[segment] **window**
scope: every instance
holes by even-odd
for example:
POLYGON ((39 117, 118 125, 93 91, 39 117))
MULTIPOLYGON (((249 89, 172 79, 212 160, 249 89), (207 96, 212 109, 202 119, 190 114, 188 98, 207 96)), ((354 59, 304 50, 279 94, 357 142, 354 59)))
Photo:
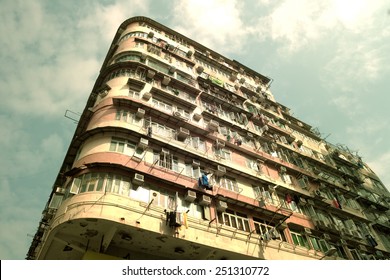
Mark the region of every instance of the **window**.
POLYGON ((178 158, 172 155, 164 153, 160 153, 159 151, 154 151, 153 154, 153 163, 156 163, 158 166, 172 170, 176 172, 179 172, 179 162, 178 158))
POLYGON ((233 178, 229 178, 231 177, 223 176, 225 177, 216 178, 217 183, 221 186, 220 187, 224 188, 228 190, 236 192, 240 192, 240 191, 237 184, 236 180, 233 178))
POLYGON ((206 150, 206 145, 205 141, 201 139, 198 137, 188 137, 187 140, 188 141, 192 142, 190 143, 192 147, 202 152, 205 152, 206 150))
POLYGON ((241 230, 245 231, 250 232, 249 221, 246 215, 245 214, 234 211, 227 209, 226 212, 220 213, 219 211, 218 215, 219 223, 241 230))
POLYGON ((152 101, 153 106, 162 110, 172 113, 173 109, 173 108, 172 104, 169 104, 165 102, 155 98, 153 98, 152 101))
POLYGON ((164 190, 153 190, 153 189, 150 191, 154 198, 152 204, 172 211, 176 210, 176 204, 175 195, 164 190))
POLYGON ((302 235, 302 234, 291 231, 291 235, 292 239, 294 245, 305 247, 309 249, 309 244, 307 239, 306 236, 302 235))
POLYGON ((122 138, 120 138, 112 137, 111 143, 110 144, 109 151, 123 153, 129 155, 133 155, 136 148, 136 144, 132 142, 126 140, 122 138))
POLYGON ((255 232, 260 235, 263 240, 265 240, 276 239, 285 241, 284 235, 279 232, 274 226, 263 220, 256 217, 253 218, 255 228, 255 232))
POLYGON ((251 169, 257 171, 261 171, 261 165, 258 161, 251 159, 246 159, 246 166, 251 169))
POLYGON ((213 147, 214 153, 217 158, 223 159, 231 161, 231 152, 228 150, 224 148, 217 148, 213 147))
POLYGON ((325 253, 327 251, 330 249, 330 245, 328 244, 326 240, 314 236, 310 236, 307 238, 309 238, 311 245, 312 248, 317 251, 321 251, 325 253))
POLYGON ((307 189, 309 185, 309 182, 307 176, 303 175, 297 180, 299 185, 302 189, 307 189))
POLYGON ((191 164, 186 164, 185 167, 185 171, 187 176, 194 178, 200 178, 202 173, 204 173, 203 169, 200 168, 202 167, 195 167, 191 164))

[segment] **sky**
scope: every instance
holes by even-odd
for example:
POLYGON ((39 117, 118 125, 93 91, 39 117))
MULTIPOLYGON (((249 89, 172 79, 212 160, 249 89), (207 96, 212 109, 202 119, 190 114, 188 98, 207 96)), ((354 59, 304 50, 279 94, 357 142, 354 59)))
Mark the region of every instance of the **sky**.
POLYGON ((44 208, 76 127, 75 122, 64 116, 67 110, 77 113, 82 112, 109 47, 119 25, 128 18, 135 16, 149 17, 218 52, 225 57, 236 60, 260 73, 273 79, 271 90, 278 102, 290 108, 296 117, 318 128, 324 138, 331 143, 345 145, 354 153, 358 153, 378 175, 386 186, 390 188, 390 143, 386 138, 390 138, 390 92, 389 88, 390 66, 390 2, 382 0, 276 0, 171 0, 83 1, 75 0, 61 1, 39 0, 32 1, 14 0, 0 0, 0 32, 1 36, 0 67, 0 215, 0 259, 24 260, 44 208))

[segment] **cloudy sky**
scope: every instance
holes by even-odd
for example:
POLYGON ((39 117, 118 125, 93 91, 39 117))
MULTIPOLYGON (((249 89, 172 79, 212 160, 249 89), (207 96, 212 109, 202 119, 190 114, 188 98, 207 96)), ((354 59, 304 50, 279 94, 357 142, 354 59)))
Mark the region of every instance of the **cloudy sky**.
POLYGON ((390 114, 388 108, 390 104, 389 78, 390 74, 390 2, 382 0, 282 0, 278 1, 264 0, 203 0, 188 0, 156 1, 149 0, 99 1, 1 0, 0 19, 1 46, 0 57, 0 88, 1 92, 0 113, 0 259, 24 259, 39 222, 40 216, 76 126, 72 120, 64 117, 65 111, 82 112, 110 44, 119 25, 127 18, 140 15, 149 17, 219 52, 226 57, 236 60, 273 79, 272 89, 277 101, 291 108, 295 116, 318 128, 324 137, 332 143, 345 145, 362 157, 380 177, 386 186, 390 187, 390 151, 390 114))

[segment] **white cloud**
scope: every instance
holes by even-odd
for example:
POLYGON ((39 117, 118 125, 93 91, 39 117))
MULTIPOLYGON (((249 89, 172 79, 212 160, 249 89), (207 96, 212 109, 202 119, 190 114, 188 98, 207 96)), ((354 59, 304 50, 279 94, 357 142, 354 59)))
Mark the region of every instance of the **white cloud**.
POLYGON ((173 18, 174 24, 173 29, 186 36, 194 39, 207 47, 220 51, 221 53, 232 52, 238 53, 244 47, 246 36, 253 31, 249 27, 244 25, 243 20, 241 1, 233 0, 215 0, 211 1, 207 0, 177 0, 174 4, 174 14, 173 18))
POLYGON ((390 150, 385 151, 376 157, 368 159, 367 163, 378 176, 390 192, 390 175, 389 171, 390 161, 390 150))

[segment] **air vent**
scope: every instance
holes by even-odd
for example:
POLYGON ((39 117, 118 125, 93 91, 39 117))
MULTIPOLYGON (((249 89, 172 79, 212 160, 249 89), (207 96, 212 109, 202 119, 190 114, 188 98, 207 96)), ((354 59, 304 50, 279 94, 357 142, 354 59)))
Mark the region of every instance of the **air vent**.
POLYGON ((200 199, 199 204, 203 206, 207 206, 211 204, 211 197, 204 195, 202 195, 200 199))
POLYGON ((185 198, 185 201, 189 202, 193 202, 196 198, 196 192, 191 190, 188 190, 186 194, 184 200, 185 198))
POLYGON ((217 206, 217 211, 220 212, 225 212, 227 208, 227 203, 224 201, 218 201, 217 206))
POLYGON ((137 112, 136 113, 136 117, 139 118, 143 118, 145 115, 145 110, 141 108, 138 108, 137 112))
POLYGON ((138 185, 142 185, 144 182, 144 175, 137 173, 135 173, 133 180, 132 179, 133 184, 138 185))

